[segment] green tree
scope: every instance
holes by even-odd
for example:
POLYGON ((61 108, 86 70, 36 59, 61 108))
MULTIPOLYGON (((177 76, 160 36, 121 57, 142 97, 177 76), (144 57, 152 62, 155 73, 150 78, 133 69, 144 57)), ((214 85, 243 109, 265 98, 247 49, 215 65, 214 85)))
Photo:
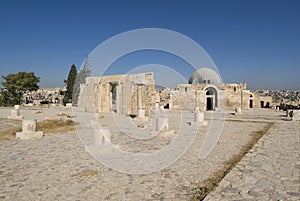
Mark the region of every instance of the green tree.
POLYGON ((4 88, 1 93, 0 98, 0 105, 3 106, 11 106, 22 103, 22 97, 25 91, 34 91, 38 89, 39 89, 38 82, 39 84, 40 78, 36 76, 35 76, 33 72, 19 72, 14 74, 9 74, 5 76, 2 76, 5 81, 2 84, 4 88))
POLYGON ((67 80, 65 80, 66 88, 65 97, 64 95, 63 103, 65 104, 67 103, 71 103, 72 101, 73 90, 77 74, 77 70, 75 65, 73 64, 70 69, 67 80))

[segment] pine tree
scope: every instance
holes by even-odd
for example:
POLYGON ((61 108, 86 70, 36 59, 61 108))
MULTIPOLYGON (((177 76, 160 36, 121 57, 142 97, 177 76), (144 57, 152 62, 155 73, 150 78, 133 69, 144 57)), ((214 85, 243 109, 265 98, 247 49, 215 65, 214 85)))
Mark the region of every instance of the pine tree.
POLYGON ((66 81, 65 79, 66 89, 65 95, 63 101, 64 104, 68 103, 72 103, 72 99, 73 91, 74 86, 77 74, 77 70, 75 65, 73 64, 70 69, 67 80, 66 81))
POLYGON ((5 76, 3 76, 4 81, 6 82, 2 82, 2 84, 4 88, 1 93, 0 96, 0 105, 3 106, 11 106, 22 103, 22 98, 23 94, 27 91, 34 91, 38 89, 39 89, 38 82, 39 84, 40 78, 36 76, 35 76, 33 72, 20 72, 13 74, 9 74, 5 76))

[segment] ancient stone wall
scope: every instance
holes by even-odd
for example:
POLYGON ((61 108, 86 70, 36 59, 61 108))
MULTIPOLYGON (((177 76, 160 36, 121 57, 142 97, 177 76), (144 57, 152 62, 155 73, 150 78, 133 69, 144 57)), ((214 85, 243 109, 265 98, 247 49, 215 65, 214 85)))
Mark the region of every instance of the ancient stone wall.
POLYGON ((97 77, 86 77, 86 84, 81 84, 78 106, 80 111, 93 112, 99 113, 104 112, 111 112, 113 109, 113 93, 115 93, 116 99, 116 110, 118 114, 133 115, 137 115, 137 99, 138 101, 137 89, 139 84, 141 87, 142 103, 142 107, 145 111, 148 116, 150 108, 154 106, 155 94, 156 96, 155 88, 155 84, 153 76, 153 73, 141 73, 139 74, 132 74, 116 75, 97 77), (113 91, 112 85, 116 85, 113 91))
MULTIPOLYGON (((230 110, 234 110, 237 108, 246 109, 250 109, 250 101, 252 107, 258 107, 257 101, 262 101, 258 98, 253 96, 253 95, 250 91, 246 89, 246 83, 235 83, 231 84, 218 84, 214 85, 200 84, 180 84, 176 86, 175 90, 170 92, 170 97, 169 104, 171 109, 193 110, 197 106, 202 111, 208 110, 208 104, 209 98, 213 98, 213 103, 212 110, 224 110, 222 109, 230 110), (211 88, 212 94, 208 92, 211 88)), ((267 100, 270 101, 270 99, 267 100)))
POLYGON ((266 96, 262 96, 254 95, 253 104, 254 102, 254 108, 269 108, 273 106, 272 97, 266 96))

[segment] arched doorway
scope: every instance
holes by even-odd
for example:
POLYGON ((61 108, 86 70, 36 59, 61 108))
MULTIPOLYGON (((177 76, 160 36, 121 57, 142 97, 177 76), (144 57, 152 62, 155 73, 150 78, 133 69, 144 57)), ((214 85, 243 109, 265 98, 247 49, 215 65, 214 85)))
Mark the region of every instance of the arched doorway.
POLYGON ((217 106, 218 107, 217 90, 213 87, 207 87, 205 90, 206 107, 206 110, 215 110, 217 106))

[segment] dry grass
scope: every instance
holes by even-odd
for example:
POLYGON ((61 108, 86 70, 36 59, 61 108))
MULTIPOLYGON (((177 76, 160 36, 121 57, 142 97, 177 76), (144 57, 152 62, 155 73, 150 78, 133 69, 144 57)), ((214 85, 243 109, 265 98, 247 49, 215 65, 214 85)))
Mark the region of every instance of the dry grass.
MULTIPOLYGON (((73 120, 53 119, 48 119, 50 120, 46 120, 37 123, 37 130, 39 131, 43 131, 45 134, 50 133, 57 133, 71 131, 76 129, 75 124, 73 120)), ((0 131, 0 141, 7 140, 12 140, 16 139, 16 132, 21 132, 22 130, 20 125, 19 127, 8 129, 0 131)))
POLYGON ((79 178, 84 177, 89 177, 93 176, 98 175, 98 171, 92 170, 84 170, 75 174, 72 174, 71 177, 81 177, 79 178))
POLYGON ((58 133, 62 132, 71 131, 76 129, 75 124, 73 120, 53 119, 48 119, 50 120, 46 120, 37 123, 37 129, 38 131, 42 131, 47 134, 48 133, 58 133))
POLYGON ((193 196, 191 200, 195 201, 196 200, 200 201, 204 199, 220 182, 231 170, 232 168, 236 166, 236 164, 240 162, 241 160, 258 141, 273 125, 275 123, 269 123, 269 124, 262 128, 261 130, 251 133, 251 139, 244 145, 242 147, 239 153, 235 155, 234 155, 223 163, 223 168, 213 173, 211 177, 205 180, 200 184, 192 188, 193 196))
POLYGON ((7 140, 12 140, 16 138, 16 132, 20 132, 22 130, 21 127, 17 127, 19 128, 14 128, 7 130, 1 131, 0 134, 0 141, 7 140))

